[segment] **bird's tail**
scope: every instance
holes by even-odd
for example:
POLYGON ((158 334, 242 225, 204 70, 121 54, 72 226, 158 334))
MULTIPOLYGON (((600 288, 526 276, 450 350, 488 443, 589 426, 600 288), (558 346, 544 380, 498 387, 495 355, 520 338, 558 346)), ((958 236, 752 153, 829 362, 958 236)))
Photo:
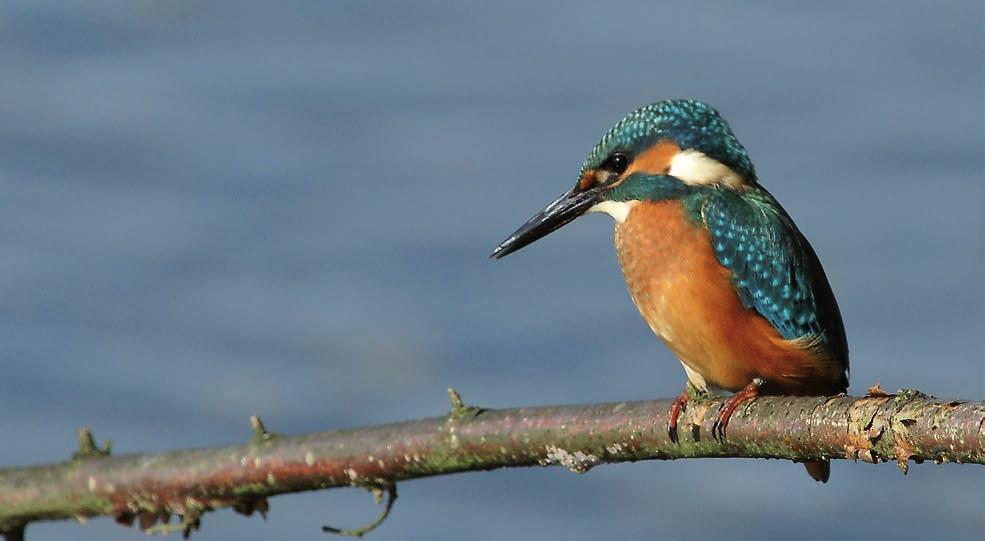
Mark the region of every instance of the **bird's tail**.
POLYGON ((804 465, 809 475, 816 481, 826 483, 830 476, 830 463, 829 460, 805 462, 804 465))

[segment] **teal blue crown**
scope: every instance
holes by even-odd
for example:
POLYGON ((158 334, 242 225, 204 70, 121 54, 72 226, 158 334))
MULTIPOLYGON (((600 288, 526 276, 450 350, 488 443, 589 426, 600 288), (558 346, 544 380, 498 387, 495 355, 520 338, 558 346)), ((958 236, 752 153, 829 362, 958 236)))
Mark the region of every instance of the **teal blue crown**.
POLYGON ((747 152, 732 132, 728 124, 714 108, 701 101, 684 99, 662 101, 642 107, 630 113, 612 127, 591 152, 583 165, 581 172, 598 167, 614 150, 623 150, 633 154, 641 152, 661 139, 673 141, 683 150, 692 149, 697 150, 727 166, 751 183, 756 181, 755 171, 747 152))

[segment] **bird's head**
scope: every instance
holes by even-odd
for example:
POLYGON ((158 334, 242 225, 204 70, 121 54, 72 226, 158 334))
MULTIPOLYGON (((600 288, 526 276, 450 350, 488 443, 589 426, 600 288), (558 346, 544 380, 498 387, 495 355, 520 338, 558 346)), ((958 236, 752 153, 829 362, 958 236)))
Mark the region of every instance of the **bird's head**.
POLYGON ((529 220, 496 248, 490 257, 501 258, 547 235, 587 212, 605 212, 621 223, 635 204, 641 201, 680 198, 698 189, 743 189, 756 182, 755 170, 745 150, 717 111, 703 102, 692 100, 666 100, 642 107, 629 114, 612 127, 590 153, 583 165, 577 183, 529 220))

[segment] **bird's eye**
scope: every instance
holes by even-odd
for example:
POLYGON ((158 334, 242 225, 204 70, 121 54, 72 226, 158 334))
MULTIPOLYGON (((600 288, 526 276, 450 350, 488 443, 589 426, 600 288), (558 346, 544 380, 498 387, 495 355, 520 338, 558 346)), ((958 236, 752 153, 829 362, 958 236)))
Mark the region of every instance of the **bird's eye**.
POLYGON ((601 164, 600 169, 613 173, 616 175, 620 175, 625 172, 629 165, 629 158, 627 154, 621 152, 617 152, 608 156, 605 161, 601 164))

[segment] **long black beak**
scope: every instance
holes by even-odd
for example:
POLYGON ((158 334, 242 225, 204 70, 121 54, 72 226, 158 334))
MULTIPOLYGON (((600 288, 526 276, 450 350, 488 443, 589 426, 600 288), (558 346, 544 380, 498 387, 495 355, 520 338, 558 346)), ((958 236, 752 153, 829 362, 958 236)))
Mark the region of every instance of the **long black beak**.
POLYGON ((579 191, 577 187, 564 193, 520 227, 498 246, 491 254, 491 258, 499 259, 530 244, 567 224, 586 212, 592 206, 600 200, 601 192, 597 187, 579 191))

